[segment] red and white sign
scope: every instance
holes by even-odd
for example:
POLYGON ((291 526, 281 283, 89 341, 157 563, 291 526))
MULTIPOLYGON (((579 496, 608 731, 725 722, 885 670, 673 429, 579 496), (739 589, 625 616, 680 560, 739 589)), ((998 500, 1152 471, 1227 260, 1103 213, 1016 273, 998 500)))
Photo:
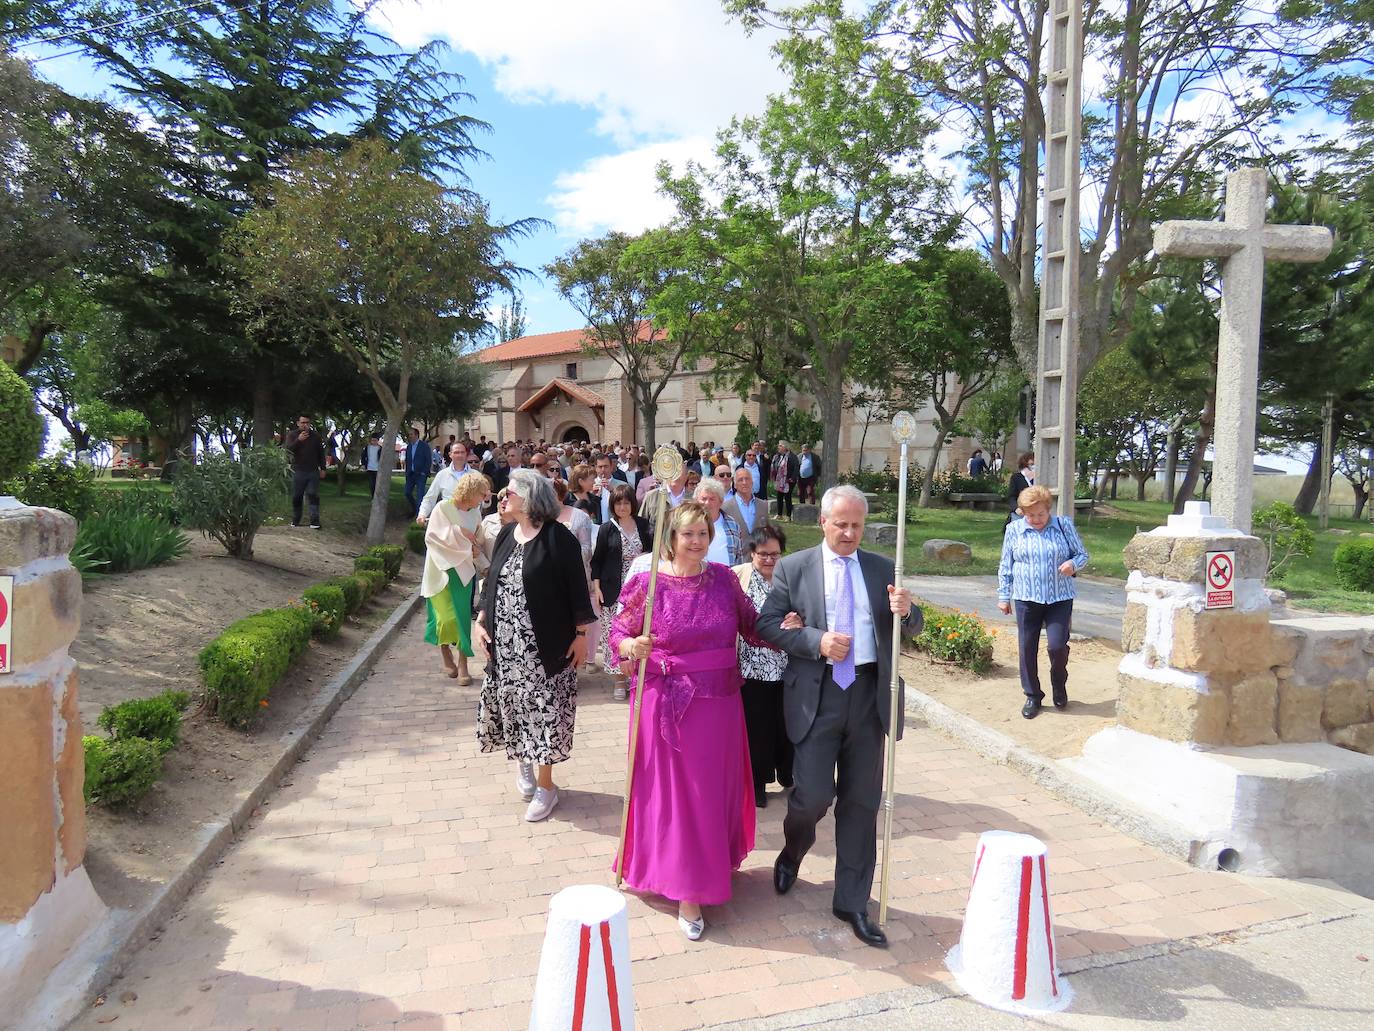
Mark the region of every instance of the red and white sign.
POLYGON ((0 576, 0 675, 12 672, 12 656, 13 592, 14 576, 0 576))
POLYGON ((1226 551, 1211 551, 1206 554, 1205 578, 1206 582, 1206 609, 1231 608, 1234 603, 1234 594, 1233 585, 1235 570, 1235 551, 1226 551))

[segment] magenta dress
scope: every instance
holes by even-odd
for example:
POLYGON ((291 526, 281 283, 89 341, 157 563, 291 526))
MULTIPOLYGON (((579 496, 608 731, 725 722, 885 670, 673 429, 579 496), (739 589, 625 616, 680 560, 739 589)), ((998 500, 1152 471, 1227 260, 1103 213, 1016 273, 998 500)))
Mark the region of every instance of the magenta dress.
MULTIPOLYGON (((726 903, 731 897, 731 876, 755 845, 755 810, 735 639, 737 634, 751 644, 767 646, 754 631, 756 612, 731 568, 709 562, 702 577, 681 578, 658 573, 652 631, 655 647, 647 663, 626 842, 624 879, 634 890, 710 905, 726 903)), ((610 648, 617 653, 622 640, 641 635, 648 572, 633 575, 621 590, 620 607, 609 633, 610 648)), ((626 664, 631 690, 637 689, 637 665, 626 664)))

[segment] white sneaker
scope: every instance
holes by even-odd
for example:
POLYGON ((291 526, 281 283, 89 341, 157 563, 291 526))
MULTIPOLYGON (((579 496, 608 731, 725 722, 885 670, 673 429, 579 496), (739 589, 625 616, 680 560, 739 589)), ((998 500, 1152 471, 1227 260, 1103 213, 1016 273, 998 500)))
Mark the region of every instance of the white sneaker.
POLYGON ((546 789, 538 787, 524 817, 527 822, 538 822, 547 818, 555 808, 559 800, 558 788, 546 789))
POLYGON ((694 920, 688 920, 679 914, 678 921, 680 929, 687 938, 691 941, 698 941, 703 937, 705 925, 703 916, 694 920))
POLYGON ((535 797, 536 789, 536 781, 533 763, 522 761, 518 762, 518 770, 516 780, 516 787, 522 799, 528 801, 535 797))

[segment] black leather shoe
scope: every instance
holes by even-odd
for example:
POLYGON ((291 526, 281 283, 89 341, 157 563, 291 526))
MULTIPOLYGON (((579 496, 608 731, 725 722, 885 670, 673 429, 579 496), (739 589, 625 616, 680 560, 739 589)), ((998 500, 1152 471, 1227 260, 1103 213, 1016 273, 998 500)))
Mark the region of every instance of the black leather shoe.
POLYGON ((1069 700, 1067 695, 1061 697, 1057 696, 1053 699, 1054 707, 1058 710, 1066 710, 1069 704, 1069 700))
POLYGON ((799 871, 786 863, 780 854, 774 865, 774 885, 776 893, 783 896, 790 890, 797 880, 799 871))
POLYGON ((756 808, 766 808, 767 804, 766 789, 756 789, 754 793, 756 808))
POLYGON ((1021 711, 1024 718, 1029 719, 1035 718, 1040 712, 1042 705, 1041 701, 1028 697, 1021 711))
POLYGON ((831 909, 835 917, 850 924, 856 937, 867 945, 880 948, 887 948, 888 941, 884 933, 875 923, 871 922, 866 912, 862 911, 852 912, 843 911, 838 909, 831 909))

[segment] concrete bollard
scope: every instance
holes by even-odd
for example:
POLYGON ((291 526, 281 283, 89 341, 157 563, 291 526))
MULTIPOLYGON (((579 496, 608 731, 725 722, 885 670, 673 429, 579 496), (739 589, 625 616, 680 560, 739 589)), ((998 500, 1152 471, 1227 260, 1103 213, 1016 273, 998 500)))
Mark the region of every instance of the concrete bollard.
POLYGON ((974 999, 993 1008, 1024 1014, 1058 1011, 1068 1007, 1073 997, 1069 986, 1056 972, 1052 919, 1046 869, 1046 845, 1030 835, 991 830, 981 835, 974 859, 972 883, 959 944, 947 956, 946 964, 960 985, 974 999))
POLYGON ((626 902, 622 894, 604 886, 582 885, 566 888, 553 897, 538 971, 529 1026, 530 1031, 631 1031, 634 1027, 634 1008, 626 902))

